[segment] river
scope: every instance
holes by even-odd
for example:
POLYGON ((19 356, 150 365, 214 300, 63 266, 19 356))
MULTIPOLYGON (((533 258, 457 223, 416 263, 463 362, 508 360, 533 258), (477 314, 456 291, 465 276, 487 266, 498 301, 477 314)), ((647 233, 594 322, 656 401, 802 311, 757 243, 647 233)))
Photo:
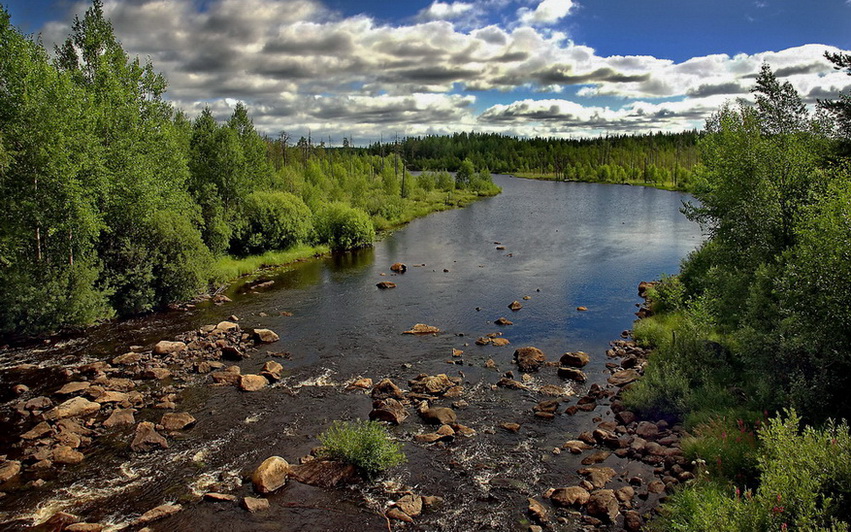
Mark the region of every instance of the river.
MULTIPOLYGON (((633 324, 638 282, 676 271, 681 260, 703 240, 699 228, 678 212, 686 195, 641 187, 536 181, 494 176, 503 193, 461 209, 432 214, 394 232, 369 249, 304 262, 262 275, 275 285, 258 291, 240 282, 226 292, 234 301, 221 306, 203 304, 189 312, 169 312, 95 328, 83 336, 41 346, 5 350, 0 356, 4 427, 27 430, 16 425, 11 386, 20 382, 32 387, 30 394, 48 395, 60 386, 62 369, 126 352, 131 344, 146 345, 236 314, 242 327, 264 327, 276 331, 282 338, 240 363, 243 373, 256 373, 274 351, 285 368, 285 379, 274 386, 252 394, 198 383, 181 391, 177 410, 190 412, 199 421, 166 449, 143 455, 128 451, 132 429, 99 439, 81 464, 48 476, 44 486, 26 489, 12 485, 0 502, 0 529, 15 529, 61 509, 120 528, 145 511, 164 502, 183 502, 183 512, 150 526, 158 530, 386 530, 388 525, 377 510, 391 497, 386 490, 397 485, 446 499, 441 507, 417 518, 415 530, 526 530, 526 497, 539 497, 547 488, 575 484, 577 459, 566 453, 555 455, 551 451, 592 424, 591 415, 540 420, 530 410, 542 398, 534 388, 553 383, 579 395, 591 384, 605 382, 608 344, 633 324), (368 394, 343 390, 353 377, 391 378, 402 387, 421 373, 463 378, 465 408, 457 408, 458 421, 477 430, 477 436, 435 445, 416 444, 411 436, 426 430, 414 415, 391 432, 403 443, 408 462, 390 472, 383 487, 362 485, 325 491, 293 482, 270 497, 271 509, 251 515, 236 506, 195 501, 210 488, 247 496, 251 487, 239 480, 269 455, 279 455, 294 463, 319 443, 315 437, 335 419, 367 418, 372 404, 368 394), (508 370, 521 377, 511 359, 515 349, 535 345, 554 361, 564 352, 581 350, 591 354, 587 384, 574 390, 549 367, 534 375, 529 391, 494 389, 493 384, 508 370), (502 347, 473 345, 476 338, 499 330, 512 344, 502 347), (439 335, 415 336, 400 334, 418 322, 441 328, 439 335), (509 433, 498 427, 503 422, 521 423, 520 433, 509 433), (394 262, 406 263, 408 271, 398 276, 389 270, 394 262), (498 317, 510 318, 514 325, 501 328, 493 324, 498 317), (396 289, 378 290, 380 280, 397 283, 396 289), (517 313, 507 308, 516 299, 524 305, 517 313), (23 363, 37 364, 37 369, 10 369, 23 363), (496 370, 484 367, 488 358, 496 362, 496 370), (461 357, 452 357, 453 348, 465 351, 461 357)), ((0 454, 15 455, 9 431, 0 441, 0 454)), ((158 419, 159 411, 138 419, 158 419)), ((25 472, 21 482, 35 478, 25 472)), ((602 407, 593 415, 606 416, 602 407)))

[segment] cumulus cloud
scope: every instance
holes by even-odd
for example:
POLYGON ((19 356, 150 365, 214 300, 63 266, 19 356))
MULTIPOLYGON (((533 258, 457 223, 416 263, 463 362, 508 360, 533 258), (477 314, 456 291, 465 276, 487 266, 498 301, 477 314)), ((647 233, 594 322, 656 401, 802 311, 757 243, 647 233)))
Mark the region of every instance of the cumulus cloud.
MULTIPOLYGON (((789 80, 810 103, 848 89, 851 78, 833 70, 822 54, 833 47, 811 45, 752 54, 702 56, 679 62, 648 56, 601 56, 593 48, 573 43, 564 34, 542 27, 568 16, 575 4, 568 0, 544 0, 519 12, 522 25, 459 25, 458 20, 473 21, 483 9, 506 8, 508 0, 482 0, 478 2, 434 2, 407 23, 387 24, 365 16, 342 17, 316 0, 210 0, 201 11, 196 0, 105 0, 104 8, 127 52, 150 60, 170 81, 168 97, 192 114, 208 105, 220 119, 229 115, 236 100, 246 102, 261 132, 322 130, 337 138, 353 134, 366 142, 398 123, 400 134, 445 133, 462 130, 493 131, 522 135, 585 136, 611 130, 638 132, 695 128, 724 101, 747 94, 762 63, 767 61, 782 79, 789 80), (504 103, 484 109, 477 106, 481 101, 494 102, 494 93, 504 103)), ((51 23, 41 32, 48 46, 65 38, 69 23, 51 23)))
POLYGON ((520 8, 517 13, 519 20, 527 25, 551 25, 556 23, 568 15, 573 7, 573 0, 542 0, 535 9, 525 8, 520 8))

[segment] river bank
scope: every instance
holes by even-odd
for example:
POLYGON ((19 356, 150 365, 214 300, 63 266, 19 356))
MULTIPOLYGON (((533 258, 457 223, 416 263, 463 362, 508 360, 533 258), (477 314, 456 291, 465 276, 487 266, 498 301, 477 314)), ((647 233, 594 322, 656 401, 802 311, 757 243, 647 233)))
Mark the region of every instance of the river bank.
POLYGON ((691 188, 688 184, 683 185, 672 182, 655 182, 636 179, 628 179, 621 181, 597 181, 577 179, 565 179, 558 177, 554 173, 548 174, 518 172, 513 174, 516 177, 525 179, 564 182, 591 183, 611 184, 637 186, 652 188, 669 191, 684 192, 690 192, 691 188))

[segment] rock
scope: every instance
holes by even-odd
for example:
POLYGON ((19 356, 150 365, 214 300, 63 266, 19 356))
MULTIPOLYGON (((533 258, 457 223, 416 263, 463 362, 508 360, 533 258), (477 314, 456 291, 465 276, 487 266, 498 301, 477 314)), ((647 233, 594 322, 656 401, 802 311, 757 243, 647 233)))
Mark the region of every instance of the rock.
POLYGON ((24 408, 30 411, 41 410, 45 410, 53 406, 53 403, 48 397, 41 396, 30 399, 24 403, 24 408))
POLYGON ((527 389, 527 386, 520 382, 516 380, 505 377, 499 380, 495 386, 508 388, 513 389, 523 390, 527 389))
POLYGON ((153 350, 153 354, 158 355, 166 355, 174 353, 183 352, 186 348, 186 344, 182 342, 176 341, 168 341, 164 340, 159 342, 154 346, 153 350))
POLYGON ((217 324, 212 332, 215 334, 218 333, 235 331, 239 331, 239 325, 231 321, 222 321, 217 324))
POLYGON ((260 373, 262 375, 271 381, 276 381, 281 379, 281 373, 284 369, 282 365, 275 361, 267 361, 264 365, 260 373))
POLYGON ((589 515, 600 518, 606 519, 610 522, 614 522, 619 512, 619 506, 613 490, 607 489, 603 489, 592 493, 586 506, 586 510, 589 515))
POLYGON ((252 481, 255 491, 262 494, 272 493, 285 485, 290 471, 290 467, 287 461, 281 457, 277 456, 271 456, 261 463, 252 475, 252 481))
POLYGON ((123 392, 113 391, 106 391, 94 401, 100 404, 113 403, 122 403, 128 400, 128 394, 123 392))
POLYGON ((509 304, 508 308, 513 311, 518 311, 523 308, 523 304, 516 300, 509 304))
POLYGON ((557 372, 560 377, 582 383, 582 382, 586 382, 587 378, 586 374, 582 371, 578 369, 569 367, 559 367, 557 372))
POLYGON ((664 493, 665 489, 665 485, 662 481, 658 480, 654 480, 648 484, 647 489, 648 493, 656 494, 660 494, 664 493))
POLYGON ((12 387, 12 391, 13 391, 15 395, 21 395, 30 391, 29 387, 23 384, 17 384, 12 387))
POLYGON ((627 410, 622 411, 617 413, 616 418, 621 424, 626 425, 630 424, 636 420, 636 414, 632 412, 627 410))
POLYGON ((439 333, 440 329, 436 327, 424 324, 418 323, 413 326, 410 330, 402 332, 405 334, 413 334, 417 335, 422 334, 432 334, 439 333))
POLYGON ((356 389, 360 389, 364 390, 369 389, 373 387, 373 379, 369 378, 358 377, 349 384, 346 389, 349 390, 356 389))
POLYGON ((569 507, 584 506, 589 500, 590 496, 589 492, 583 488, 578 486, 571 486, 573 487, 558 488, 549 492, 549 497, 556 506, 569 507))
POLYGON ((635 434, 640 437, 646 440, 654 440, 657 438, 659 430, 657 425, 653 423, 646 421, 641 421, 637 426, 635 430, 635 434))
POLYGON ((407 271, 407 267, 405 264, 397 262, 397 263, 392 264, 390 267, 391 271, 398 273, 404 273, 407 271))
POLYGON ((589 363, 590 357, 587 353, 580 351, 576 352, 570 352, 563 354, 559 361, 561 366, 582 368, 589 363))
POLYGON ((280 339, 279 335, 273 331, 269 329, 254 329, 254 333, 255 339, 261 343, 274 343, 280 339))
POLYGON ((71 465, 80 463, 84 460, 84 455, 68 446, 60 445, 53 450, 52 459, 54 463, 71 465))
POLYGON ((355 466, 336 461, 328 460, 313 460, 300 465, 291 466, 288 474, 290 478, 300 483, 324 488, 328 489, 336 487, 341 484, 355 482, 358 478, 358 472, 355 466))
POLYGON ((531 498, 528 498, 528 511, 534 520, 540 523, 545 523, 549 521, 549 517, 548 512, 545 506, 535 499, 531 498))
POLYGON ((603 488, 616 474, 615 470, 609 467, 594 467, 590 468, 582 469, 578 471, 580 475, 585 476, 588 481, 592 484, 594 488, 603 488))
POLYGON ((616 497, 620 502, 625 503, 632 501, 635 495, 635 490, 630 486, 624 486, 616 491, 615 494, 616 497))
POLYGON ((146 369, 140 373, 140 377, 144 379, 163 380, 168 378, 171 376, 171 372, 167 369, 162 367, 152 367, 146 369))
POLYGON ((111 414, 109 418, 103 422, 103 426, 107 428, 124 425, 131 425, 135 424, 135 420, 134 415, 136 411, 134 408, 122 409, 116 408, 111 414))
POLYGON ((131 450, 138 452, 148 452, 153 450, 158 447, 161 448, 169 448, 167 440, 155 430, 154 424, 150 422, 141 422, 137 425, 133 441, 131 444, 131 450))
POLYGON ((578 440, 571 440, 566 442, 562 446, 562 448, 567 450, 573 454, 581 454, 585 450, 593 448, 592 446, 582 441, 578 440))
POLYGON ((77 393, 85 390, 92 385, 88 382, 82 381, 76 381, 67 383, 54 393, 61 395, 68 395, 77 393))
POLYGON ((243 508, 251 513, 255 513, 266 510, 270 508, 270 504, 268 500, 264 498, 244 497, 242 500, 241 505, 243 508))
POLYGON ((240 381, 240 368, 237 366, 232 366, 223 371, 212 372, 210 375, 214 382, 218 384, 234 385, 238 385, 240 381))
POLYGON ((409 415, 408 410, 396 399, 391 397, 381 400, 377 400, 373 402, 373 409, 369 415, 369 419, 389 422, 398 425, 402 423, 409 415))
POLYGON ((21 462, 14 460, 10 460, 12 461, 7 461, 0 464, 0 485, 10 480, 19 474, 21 470, 21 462))
POLYGON ((407 494, 397 500, 395 505, 398 508, 410 517, 418 517, 422 512, 423 503, 422 499, 419 495, 411 494, 407 494))
POLYGON ((431 407, 420 412, 420 415, 425 422, 432 424, 448 424, 456 422, 457 417, 456 413, 451 408, 443 407, 431 407))
POLYGON ((591 465, 603 462, 611 455, 611 452, 605 451, 598 451, 593 453, 586 457, 581 461, 582 465, 591 465))
POLYGON ((196 423, 196 419, 191 415, 185 412, 181 413, 167 413, 163 415, 160 424, 163 426, 164 430, 171 431, 178 431, 196 423))
POLYGON ((241 391, 248 392, 252 392, 260 390, 264 388, 268 385, 268 380, 261 375, 248 374, 239 376, 239 387, 241 391))
POLYGON ((624 518, 624 528, 629 532, 639 532, 642 528, 644 523, 642 517, 637 511, 632 510, 625 513, 624 518))
POLYGON ((385 378, 380 381, 373 389, 370 396, 376 399, 386 398, 403 399, 405 394, 402 391, 392 380, 385 378))
POLYGON ((513 322, 503 317, 501 317, 494 321, 495 324, 503 326, 513 325, 513 322))
POLYGON ((179 504, 164 504, 146 512, 141 517, 137 519, 136 524, 145 524, 176 514, 182 510, 182 506, 179 504))
POLYGON ((642 298, 647 298, 647 291, 655 286, 657 282, 653 282, 641 281, 638 286, 638 296, 642 298))
POLYGON ((501 423, 499 426, 504 429, 510 432, 516 433, 520 431, 521 425, 516 423, 508 422, 504 422, 506 423, 501 423))
POLYGON ((42 524, 41 529, 56 531, 67 530, 66 526, 79 522, 80 518, 78 516, 65 512, 60 511, 54 514, 42 524))
POLYGON ((505 346, 510 344, 509 340, 505 338, 495 338, 491 339, 491 345, 498 347, 505 346))
POLYGON ((104 530, 105 526, 99 523, 74 523, 64 528, 64 531, 69 532, 100 532, 104 530))
POLYGON ((101 405, 95 402, 90 401, 82 397, 75 397, 64 402, 55 407, 44 414, 45 420, 57 420, 74 417, 87 416, 100 411, 101 405))
POLYGON ((533 347, 523 347, 514 351, 514 359, 521 371, 527 372, 539 370, 546 360, 546 358, 543 352, 537 348, 533 347))
POLYGON ((50 425, 47 422, 43 421, 34 427, 21 435, 21 438, 27 440, 31 440, 39 438, 50 432, 52 429, 50 425))
POLYGON ((584 306, 579 306, 575 309, 580 312, 584 312, 588 310, 588 308, 584 306))
POLYGON ((122 355, 120 355, 112 359, 112 363, 116 365, 131 365, 140 362, 142 359, 142 355, 138 353, 133 352, 129 352, 122 355))
POLYGON ((204 495, 204 500, 212 502, 236 502, 238 499, 238 497, 234 495, 214 492, 209 492, 204 495))
POLYGON ((378 282, 376 286, 380 289, 392 289, 398 287, 395 283, 387 281, 382 281, 384 282, 378 282))
POLYGON ((384 513, 388 518, 397 520, 402 521, 408 523, 414 523, 413 519, 403 511, 397 508, 390 508, 384 513))
POLYGON ((221 354, 223 359, 234 361, 240 361, 248 357, 245 353, 235 346, 229 345, 225 345, 221 347, 221 354))
POLYGON ((455 357, 459 357, 463 355, 464 351, 459 349, 453 348, 452 351, 452 356, 455 357))
POLYGON ((632 369, 620 371, 612 375, 608 378, 608 383, 617 386, 621 387, 634 381, 640 378, 640 376, 636 370, 632 369))

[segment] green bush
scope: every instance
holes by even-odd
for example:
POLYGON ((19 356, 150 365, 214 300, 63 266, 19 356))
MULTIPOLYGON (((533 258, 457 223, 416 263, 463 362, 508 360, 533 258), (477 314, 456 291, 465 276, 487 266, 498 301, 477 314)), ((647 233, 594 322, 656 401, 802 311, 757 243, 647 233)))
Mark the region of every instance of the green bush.
POLYGON ((647 296, 653 312, 670 312, 682 309, 685 305, 685 287, 677 275, 662 275, 661 279, 649 290, 647 296))
POLYGON ((373 224, 366 212, 340 203, 332 203, 321 208, 314 218, 314 226, 319 243, 327 244, 333 251, 352 249, 371 245, 375 237, 375 232, 373 224))
POLYGON ((713 417, 706 422, 697 425, 693 431, 694 435, 686 438, 682 442, 682 448, 688 461, 703 460, 712 479, 733 481, 739 486, 752 486, 758 475, 757 468, 757 455, 758 445, 756 433, 762 422, 758 419, 752 423, 742 419, 733 420, 725 417, 713 417))
POLYGON ((709 481, 703 481, 673 494, 660 510, 660 517, 650 523, 648 527, 651 531, 664 532, 734 532, 742 530, 737 522, 737 516, 741 512, 742 502, 735 497, 735 490, 726 484, 709 481))
POLYGON ((243 210, 246 224, 234 246, 235 250, 244 255, 261 253, 265 251, 285 249, 307 240, 311 232, 311 212, 305 203, 295 195, 285 192, 256 191, 247 196, 243 205, 243 210))
POLYGON ((334 421, 330 428, 318 437, 324 447, 322 452, 323 456, 348 463, 353 465, 367 477, 372 478, 384 471, 400 464, 406 460, 400 443, 392 441, 390 435, 384 426, 374 421, 357 420, 353 422, 343 421, 334 421))

